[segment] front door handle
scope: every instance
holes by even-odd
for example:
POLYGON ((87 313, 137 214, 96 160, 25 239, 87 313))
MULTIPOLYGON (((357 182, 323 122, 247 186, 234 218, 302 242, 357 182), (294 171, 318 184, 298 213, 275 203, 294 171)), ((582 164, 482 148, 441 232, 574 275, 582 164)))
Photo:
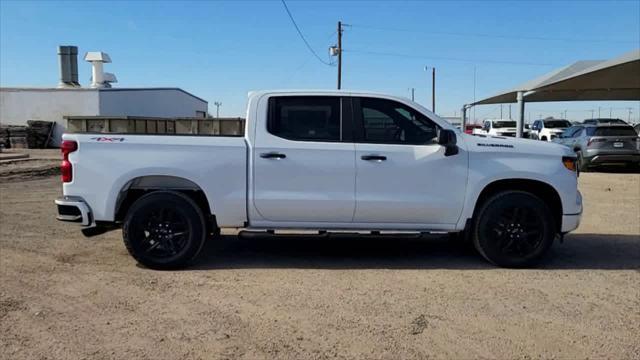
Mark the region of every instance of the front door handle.
POLYGON ((365 155, 361 156, 362 161, 363 160, 370 161, 378 161, 378 162, 387 160, 387 157, 382 155, 365 155))
POLYGON ((270 152, 266 153, 261 153, 260 156, 261 158, 270 159, 282 159, 286 158, 286 155, 281 153, 273 152, 270 152))

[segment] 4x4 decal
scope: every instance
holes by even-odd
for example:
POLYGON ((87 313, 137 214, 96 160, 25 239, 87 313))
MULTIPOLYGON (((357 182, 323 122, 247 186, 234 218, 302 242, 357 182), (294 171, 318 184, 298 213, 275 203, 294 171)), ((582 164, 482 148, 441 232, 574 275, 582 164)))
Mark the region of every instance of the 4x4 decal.
POLYGON ((126 139, 123 137, 93 137, 89 139, 99 142, 122 142, 126 139))

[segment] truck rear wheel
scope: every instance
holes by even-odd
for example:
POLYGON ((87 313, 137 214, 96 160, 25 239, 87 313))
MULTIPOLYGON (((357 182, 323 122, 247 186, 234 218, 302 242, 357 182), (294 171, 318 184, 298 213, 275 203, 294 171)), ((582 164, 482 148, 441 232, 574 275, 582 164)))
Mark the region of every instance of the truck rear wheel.
POLYGON ((490 262, 498 266, 514 268, 528 267, 535 264, 546 254, 553 242, 556 232, 551 211, 541 199, 530 193, 522 191, 504 191, 493 196, 482 205, 476 217, 473 236, 474 245, 480 254, 490 262))
POLYGON ((202 211, 192 199, 182 193, 167 191, 153 192, 143 196, 134 203, 129 210, 125 219, 123 229, 123 240, 128 251, 137 261, 147 267, 154 269, 175 269, 183 267, 190 261, 198 255, 206 239, 206 225, 202 211))

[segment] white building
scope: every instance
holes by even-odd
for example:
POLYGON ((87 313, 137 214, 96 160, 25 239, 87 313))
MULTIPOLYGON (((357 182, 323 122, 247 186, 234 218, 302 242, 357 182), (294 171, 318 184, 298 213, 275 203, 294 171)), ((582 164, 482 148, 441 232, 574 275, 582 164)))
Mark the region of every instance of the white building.
POLYGON ((28 120, 56 121, 56 125, 52 135, 52 145, 57 146, 66 127, 64 116, 137 116, 160 117, 205 117, 207 113, 208 102, 179 88, 25 88, 0 88, 0 124, 5 125, 26 125, 28 120))
POLYGON ((78 85, 77 76, 77 64, 74 57, 77 52, 77 47, 59 47, 61 81, 57 88, 34 88, 8 87, 0 88, 0 125, 26 125, 28 120, 56 121, 51 143, 55 146, 59 145, 61 136, 67 126, 63 116, 134 116, 157 117, 206 117, 208 109, 208 102, 179 88, 112 88, 110 83, 115 81, 115 75, 101 72, 103 63, 111 61, 108 55, 100 52, 86 54, 85 59, 94 65, 91 87, 83 88, 78 85), (69 48, 74 48, 74 53, 69 54, 69 48))

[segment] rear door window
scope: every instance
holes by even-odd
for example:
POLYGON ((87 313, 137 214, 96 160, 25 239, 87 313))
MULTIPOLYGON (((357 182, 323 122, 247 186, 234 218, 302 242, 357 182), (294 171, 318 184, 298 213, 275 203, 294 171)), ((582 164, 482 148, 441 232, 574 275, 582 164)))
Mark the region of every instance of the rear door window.
POLYGON ((292 140, 309 141, 326 141, 330 142, 341 141, 341 125, 342 121, 341 110, 341 97, 321 96, 283 96, 281 97, 272 97, 269 101, 269 113, 267 125, 268 132, 276 136, 292 140))

